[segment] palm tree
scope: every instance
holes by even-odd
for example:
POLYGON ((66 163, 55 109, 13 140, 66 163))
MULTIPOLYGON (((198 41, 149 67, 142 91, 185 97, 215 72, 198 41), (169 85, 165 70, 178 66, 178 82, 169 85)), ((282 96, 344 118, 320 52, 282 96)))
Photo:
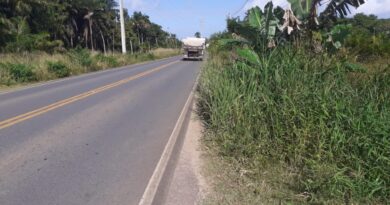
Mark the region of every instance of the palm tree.
POLYGON ((94 50, 93 35, 93 28, 92 30, 94 20, 94 16, 95 12, 100 12, 98 11, 104 10, 104 8, 107 2, 104 0, 75 0, 77 1, 73 1, 73 6, 74 6, 78 9, 78 13, 82 14, 82 18, 84 22, 83 24, 84 30, 83 35, 85 40, 85 44, 87 48, 88 46, 88 42, 90 42, 91 50, 94 50))
POLYGON ((336 21, 337 17, 342 18, 351 13, 350 8, 351 7, 357 8, 358 7, 365 3, 365 0, 288 0, 291 4, 293 10, 297 17, 307 19, 307 24, 310 29, 316 28, 320 23, 319 18, 321 21, 323 25, 330 20, 336 21), (318 7, 326 5, 324 11, 319 14, 318 11, 318 7))
POLYGON ((107 35, 109 38, 111 32, 115 27, 115 20, 117 11, 113 8, 117 7, 117 3, 115 1, 111 0, 106 0, 106 4, 105 4, 103 9, 101 10, 97 10, 94 15, 95 23, 94 30, 95 28, 97 32, 99 32, 101 40, 102 40, 102 45, 104 53, 106 53, 106 42, 107 35))

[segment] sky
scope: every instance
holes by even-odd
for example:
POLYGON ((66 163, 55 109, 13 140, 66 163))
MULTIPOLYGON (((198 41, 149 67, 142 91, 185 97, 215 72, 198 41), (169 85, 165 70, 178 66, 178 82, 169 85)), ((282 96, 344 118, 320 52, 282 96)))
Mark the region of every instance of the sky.
MULTIPOLYGON (((182 38, 194 35, 198 30, 203 36, 207 37, 214 33, 225 30, 226 26, 226 18, 229 16, 236 16, 243 15, 247 9, 257 5, 263 7, 269 0, 124 0, 124 4, 131 14, 134 11, 140 11, 148 15, 152 21, 162 26, 168 32, 177 34, 179 38, 182 38)), ((390 0, 366 0, 366 3, 357 9, 350 9, 355 13, 362 12, 368 14, 374 14, 382 18, 390 18, 390 0)), ((289 6, 287 0, 273 0, 274 4, 286 8, 289 6)))

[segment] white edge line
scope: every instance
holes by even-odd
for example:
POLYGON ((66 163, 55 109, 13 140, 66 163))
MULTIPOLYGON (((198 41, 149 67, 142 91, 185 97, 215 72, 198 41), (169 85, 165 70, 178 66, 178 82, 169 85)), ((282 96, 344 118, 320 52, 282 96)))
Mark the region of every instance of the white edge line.
POLYGON ((141 66, 150 63, 158 62, 166 60, 180 56, 181 55, 176 55, 178 56, 174 56, 160 59, 156 60, 147 61, 134 64, 131 64, 123 66, 111 68, 107 68, 99 71, 85 73, 83 74, 72 76, 60 79, 55 79, 47 81, 34 83, 29 85, 22 86, 17 88, 13 88, 7 89, 3 91, 0 91, 0 95, 8 94, 13 92, 17 92, 29 89, 48 85, 52 85, 58 83, 73 79, 78 79, 78 78, 91 76, 105 73, 111 71, 116 71, 128 68, 133 68, 137 66, 141 66))
POLYGON ((198 76, 193 87, 189 96, 182 110, 178 120, 167 143, 159 161, 151 177, 140 201, 138 205, 151 205, 153 202, 159 186, 163 175, 170 159, 175 145, 178 138, 185 119, 187 113, 189 109, 191 103, 194 97, 194 92, 197 85, 198 81, 200 75, 198 73, 198 76))

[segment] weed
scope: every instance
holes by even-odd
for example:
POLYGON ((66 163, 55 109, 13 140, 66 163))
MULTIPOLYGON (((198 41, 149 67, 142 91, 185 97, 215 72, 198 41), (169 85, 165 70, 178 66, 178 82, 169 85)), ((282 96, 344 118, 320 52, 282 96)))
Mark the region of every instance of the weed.
POLYGON ((55 77, 62 78, 67 77, 71 75, 71 70, 63 63, 59 61, 55 62, 49 62, 51 61, 47 62, 47 66, 48 71, 55 74, 57 76, 55 77))
POLYGON ((16 82, 25 82, 34 81, 36 80, 36 76, 34 72, 33 71, 33 67, 25 64, 17 63, 5 63, 1 65, 3 71, 2 72, 4 76, 7 71, 10 78, 10 79, 16 82))
POLYGON ((95 56, 95 57, 97 61, 98 62, 102 63, 106 65, 108 66, 106 67, 115 67, 119 66, 119 64, 117 60, 114 56, 99 54, 95 56))
POLYGON ((78 48, 71 50, 69 53, 69 57, 73 60, 75 61, 80 65, 84 67, 89 68, 93 66, 93 60, 91 54, 88 50, 80 48, 78 48))
POLYGON ((250 177, 255 181, 260 178, 263 168, 276 162, 280 162, 290 170, 294 170, 295 177, 293 183, 287 185, 297 194, 306 193, 308 201, 315 202, 340 203, 340 201, 385 203, 390 197, 390 157, 390 76, 389 70, 383 70, 373 73, 360 74, 366 76, 358 81, 351 80, 350 75, 359 73, 360 69, 351 69, 351 65, 327 55, 313 56, 305 51, 286 48, 279 48, 268 54, 264 54, 259 57, 259 63, 253 64, 239 60, 229 64, 216 58, 205 68, 201 79, 199 92, 200 98, 199 104, 200 112, 209 131, 214 134, 209 139, 213 144, 218 146, 218 150, 221 155, 239 162, 241 166, 250 171, 250 177))
POLYGON ((77 48, 67 52, 64 54, 59 53, 53 54, 49 54, 45 52, 15 53, 0 54, 0 87, 8 86, 16 84, 40 81, 44 81, 59 78, 67 77, 71 75, 77 75, 88 72, 109 68, 128 65, 144 61, 163 58, 176 55, 180 52, 174 49, 159 49, 151 51, 151 54, 145 53, 129 54, 125 55, 118 53, 114 53, 107 55, 95 52, 91 52, 85 49, 77 48))

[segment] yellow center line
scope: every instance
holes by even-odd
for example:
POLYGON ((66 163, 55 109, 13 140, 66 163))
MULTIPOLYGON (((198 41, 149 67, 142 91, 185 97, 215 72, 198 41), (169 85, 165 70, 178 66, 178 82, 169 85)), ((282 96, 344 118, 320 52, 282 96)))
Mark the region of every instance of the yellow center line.
POLYGON ((180 61, 176 61, 169 63, 152 69, 124 79, 104 86, 94 89, 72 97, 65 99, 43 107, 23 114, 16 116, 0 122, 0 130, 14 125, 21 122, 43 114, 56 109, 72 103, 86 98, 88 97, 110 89, 129 82, 147 75, 160 70, 176 63, 180 61))

